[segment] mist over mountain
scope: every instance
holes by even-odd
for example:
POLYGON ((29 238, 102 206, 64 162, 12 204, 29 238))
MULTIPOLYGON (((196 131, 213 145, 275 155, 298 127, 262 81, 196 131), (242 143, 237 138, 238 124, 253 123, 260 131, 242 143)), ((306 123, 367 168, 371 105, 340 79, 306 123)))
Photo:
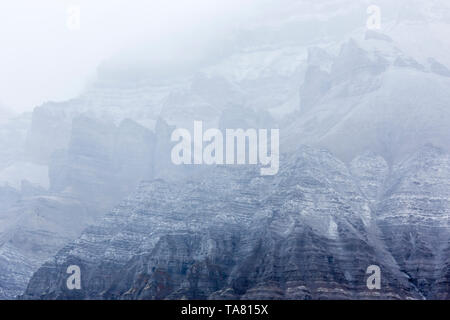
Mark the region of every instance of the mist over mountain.
POLYGON ((204 20, 196 23, 188 19, 171 27, 178 37, 160 37, 157 28, 150 33, 144 28, 122 48, 102 61, 82 92, 72 99, 46 102, 34 107, 32 112, 5 118, 0 128, 0 299, 51 299, 450 299, 450 5, 444 1, 379 1, 381 28, 367 28, 369 1, 264 1, 241 8, 223 5, 224 15, 214 24, 215 13, 205 6, 204 20), (175 165, 171 160, 171 134, 177 127, 193 131, 193 121, 202 121, 205 129, 280 129, 280 170, 275 176, 260 176, 258 165, 175 165), (370 290, 366 284, 368 266, 377 265, 381 270, 381 290, 370 290), (70 290, 66 284, 70 264, 81 268, 81 290, 70 290))
POLYGON ((10 110, 6 107, 0 102, 0 122, 3 122, 9 119, 12 115, 12 111, 10 110))

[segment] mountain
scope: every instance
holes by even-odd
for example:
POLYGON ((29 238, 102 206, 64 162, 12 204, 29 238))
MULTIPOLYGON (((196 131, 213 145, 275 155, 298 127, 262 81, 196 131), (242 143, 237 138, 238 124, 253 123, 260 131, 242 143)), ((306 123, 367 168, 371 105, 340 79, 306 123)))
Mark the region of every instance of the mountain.
POLYGON ((254 168, 215 167, 208 174, 177 183, 158 180, 143 182, 135 194, 105 216, 101 223, 85 230, 80 238, 63 249, 35 273, 22 298, 27 299, 295 299, 349 298, 353 299, 376 298, 400 299, 449 298, 448 258, 449 238, 448 214, 450 210, 448 180, 450 174, 449 155, 441 150, 428 146, 397 167, 390 169, 382 156, 366 155, 355 160, 350 169, 326 150, 303 147, 284 159, 278 176, 261 178, 254 168), (382 291, 372 291, 366 288, 366 268, 374 263, 382 269, 382 291), (66 267, 76 264, 81 268, 82 289, 69 291, 66 286, 66 267), (420 182, 423 187, 417 185, 417 177, 427 177, 420 182))
POLYGON ((14 189, 6 190, 0 187, 0 194, 2 198, 2 209, 0 213, 1 226, 0 231, 0 268, 1 272, 0 281, 0 299, 12 299, 22 293, 34 271, 47 259, 57 253, 63 244, 75 239, 85 227, 93 221, 93 213, 75 198, 45 194, 42 190, 36 189, 31 194, 32 188, 23 185, 21 192, 14 189), (6 203, 3 198, 7 196, 10 201, 6 203))
POLYGON ((320 48, 309 51, 308 65, 303 84, 300 90, 300 115, 288 124, 285 146, 295 146, 295 141, 327 148, 344 160, 349 161, 363 152, 371 151, 382 155, 391 162, 400 160, 426 143, 431 143, 449 150, 450 133, 447 129, 450 118, 450 110, 447 106, 450 96, 446 89, 450 84, 450 78, 444 70, 450 70, 443 66, 438 72, 431 59, 419 62, 402 52, 391 41, 383 39, 375 32, 369 32, 361 39, 351 39, 341 45, 337 55, 333 56, 320 48))
POLYGON ((252 20, 239 27, 206 59, 192 63, 181 58, 173 64, 156 65, 146 62, 107 61, 99 67, 97 79, 79 96, 68 101, 48 102, 36 107, 31 115, 16 117, 0 128, 0 221, 0 298, 85 299, 261 298, 306 299, 344 298, 449 299, 449 135, 450 71, 448 5, 441 1, 415 2, 412 9, 409 1, 382 1, 382 29, 366 30, 366 4, 346 0, 328 1, 312 6, 312 1, 283 0, 283 5, 269 0, 274 12, 255 12, 252 20), (176 166, 170 161, 171 133, 177 127, 192 129, 193 120, 202 120, 207 128, 280 128, 280 172, 274 177, 260 177, 257 168, 244 166, 176 166), (82 267, 82 291, 66 290, 67 267, 73 263, 82 267), (382 290, 368 290, 366 269, 371 265, 381 266, 382 290))

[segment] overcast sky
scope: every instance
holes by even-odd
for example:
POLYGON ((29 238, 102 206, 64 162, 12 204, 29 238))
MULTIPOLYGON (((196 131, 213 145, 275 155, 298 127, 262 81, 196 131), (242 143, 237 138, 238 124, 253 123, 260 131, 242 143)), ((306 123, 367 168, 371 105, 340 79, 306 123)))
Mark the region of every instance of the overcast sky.
MULTIPOLYGON (((112 58, 131 59, 138 56, 133 50, 144 47, 143 53, 157 59, 189 59, 189 55, 207 52, 204 46, 211 46, 215 41, 220 43, 227 33, 242 24, 246 24, 250 21, 267 21, 278 16, 302 15, 307 19, 314 19, 326 23, 330 16, 357 6, 355 23, 364 27, 366 17, 365 6, 373 2, 369 0, 357 2, 350 0, 147 0, 1 0, 0 8, 0 109, 2 104, 17 112, 28 111, 46 101, 56 101, 63 100, 76 96, 95 76, 96 68, 101 62, 112 58), (70 9, 78 9, 80 13, 80 29, 74 30, 70 18, 75 13, 70 9)), ((377 0, 383 9, 383 20, 388 14, 393 2, 389 0, 377 0)), ((408 7, 412 0, 399 0, 393 3, 403 3, 408 7)), ((446 0, 430 0, 430 3, 446 3, 446 0)), ((295 31, 300 33, 314 31, 301 28, 295 31)), ((269 28, 277 30, 276 24, 269 28)))
MULTIPOLYGON (((235 0, 220 1, 204 0, 133 0, 38 0, 13 0, 0 2, 0 103, 18 112, 29 110, 48 100, 63 100, 74 96, 82 90, 87 81, 93 78, 98 64, 128 48, 147 43, 159 43, 158 47, 169 47, 168 43, 175 43, 190 40, 204 41, 236 23, 251 11, 256 2, 235 0), (80 29, 76 30, 70 22, 74 12, 70 8, 80 8, 80 29)), ((259 6, 266 0, 258 1, 259 6)))

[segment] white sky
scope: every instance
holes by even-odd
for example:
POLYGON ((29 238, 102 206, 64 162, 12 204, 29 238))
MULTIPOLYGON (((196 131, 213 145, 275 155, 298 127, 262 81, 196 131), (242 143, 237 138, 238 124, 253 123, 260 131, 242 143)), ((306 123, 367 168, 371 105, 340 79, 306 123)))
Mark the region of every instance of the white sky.
MULTIPOLYGON (((102 62, 110 58, 129 59, 149 59, 149 61, 171 61, 175 59, 189 59, 189 55, 208 54, 207 47, 221 42, 221 37, 226 35, 228 31, 241 24, 246 24, 254 18, 262 20, 288 14, 321 17, 313 14, 327 12, 320 20, 327 21, 328 14, 357 5, 361 7, 358 17, 364 27, 366 16, 365 5, 372 4, 371 0, 356 2, 351 0, 152 0, 0 0, 0 110, 3 105, 17 112, 28 111, 48 100, 56 101, 68 99, 77 95, 91 79, 94 79, 97 66, 102 62), (80 8, 80 30, 74 31, 67 28, 68 9, 73 6, 80 8)), ((420 11, 421 0, 377 0, 381 6, 384 20, 392 3, 402 3, 406 9, 413 1, 415 9, 420 11)), ((445 4, 448 0, 430 0, 429 4, 445 4)), ((439 31, 431 34, 438 38, 448 38, 439 31)), ((310 30, 298 30, 298 32, 310 32, 310 30)))
MULTIPOLYGON (((75 96, 81 91, 88 80, 94 77, 96 68, 100 62, 126 48, 153 43, 174 43, 196 38, 206 41, 221 29, 233 24, 235 19, 242 17, 255 2, 242 0, 215 1, 211 0, 93 0, 6 0, 0 2, 0 102, 16 112, 27 111, 48 100, 62 100, 75 96), (78 6, 80 10, 80 29, 76 31, 70 29, 66 26, 69 15, 68 9, 72 6, 78 6)), ((174 54, 162 50, 159 54, 174 54)))

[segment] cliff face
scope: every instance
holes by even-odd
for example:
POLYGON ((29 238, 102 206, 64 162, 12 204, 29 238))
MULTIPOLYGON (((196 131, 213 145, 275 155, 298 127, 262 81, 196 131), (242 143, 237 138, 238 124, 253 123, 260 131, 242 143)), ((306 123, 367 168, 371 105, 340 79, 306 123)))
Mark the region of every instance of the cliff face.
POLYGON ((448 278, 448 250, 450 242, 449 230, 450 224, 450 186, 448 178, 450 171, 448 154, 428 145, 415 154, 409 157, 394 168, 392 176, 388 179, 385 190, 377 206, 376 213, 379 227, 382 231, 384 241, 403 272, 409 276, 411 282, 427 297, 449 299, 450 289, 448 278))
MULTIPOLYGON (((450 260, 449 231, 449 182, 450 64, 450 37, 441 37, 450 30, 448 10, 425 10, 416 0, 419 16, 433 14, 425 20, 400 15, 384 33, 362 30, 361 19, 367 8, 364 3, 354 10, 356 21, 342 11, 335 22, 315 23, 308 12, 310 5, 287 0, 275 21, 265 19, 238 32, 226 52, 188 70, 152 70, 146 66, 122 67, 108 63, 99 69, 98 78, 78 97, 69 101, 44 103, 32 112, 0 127, 0 298, 13 298, 20 293, 25 298, 102 298, 106 299, 225 298, 449 298, 450 260), (281 170, 275 177, 260 177, 257 168, 237 167, 176 166, 170 161, 172 131, 176 126, 191 129, 194 120, 202 120, 207 128, 280 128, 281 170), (82 291, 68 291, 65 286, 67 265, 76 264, 82 268, 82 291), (367 290, 365 269, 374 263, 382 269, 382 290, 367 290), (48 177, 48 182, 35 187, 32 175, 48 177), (12 171, 19 187, 3 186, 3 181, 10 181, 12 171), (306 21, 296 21, 298 11, 306 13, 306 21), (337 19, 351 23, 345 28, 332 28, 342 24, 337 19), (109 211, 100 224, 97 219, 109 211), (22 176, 29 181, 20 185, 22 176)), ((342 8, 351 1, 341 0, 342 8)), ((384 1, 383 8, 393 1, 384 1)))
POLYGON ((93 222, 93 214, 81 202, 74 198, 41 193, 40 195, 31 195, 25 196, 18 194, 18 201, 9 207, 4 207, 0 214, 0 299, 13 299, 18 295, 22 293, 33 273, 43 262, 58 252, 63 244, 75 239, 88 224, 93 222))
MULTIPOLYGON (((0 199, 1 203, 0 216, 0 299, 12 299, 21 294, 34 271, 67 243, 77 238, 85 227, 95 221, 98 217, 118 203, 125 196, 134 191, 140 180, 150 178, 153 174, 156 139, 152 132, 131 120, 124 120, 117 126, 111 123, 78 115, 73 121, 66 147, 53 152, 49 160, 48 175, 49 189, 23 181, 18 190, 9 186, 0 186, 0 199)), ((32 176, 23 169, 31 166, 26 163, 17 169, 27 180, 32 176)))
POLYGON ((34 274, 22 299, 178 299, 221 298, 245 299, 398 298, 449 298, 448 268, 449 232, 448 218, 449 206, 448 197, 449 159, 447 154, 429 145, 397 167, 389 168, 381 157, 369 154, 359 157, 349 168, 326 151, 304 147, 283 159, 280 173, 273 177, 259 177, 257 169, 242 167, 216 167, 202 177, 170 184, 162 180, 143 182, 134 195, 110 212, 99 225, 88 228, 79 239, 64 248, 34 274), (81 267, 82 290, 66 289, 67 267, 73 263, 81 267), (369 290, 366 286, 366 268, 374 264, 381 267, 381 290, 369 290), (427 176, 420 186, 414 182, 417 175, 427 176), (386 176, 380 180, 380 171, 386 176))

